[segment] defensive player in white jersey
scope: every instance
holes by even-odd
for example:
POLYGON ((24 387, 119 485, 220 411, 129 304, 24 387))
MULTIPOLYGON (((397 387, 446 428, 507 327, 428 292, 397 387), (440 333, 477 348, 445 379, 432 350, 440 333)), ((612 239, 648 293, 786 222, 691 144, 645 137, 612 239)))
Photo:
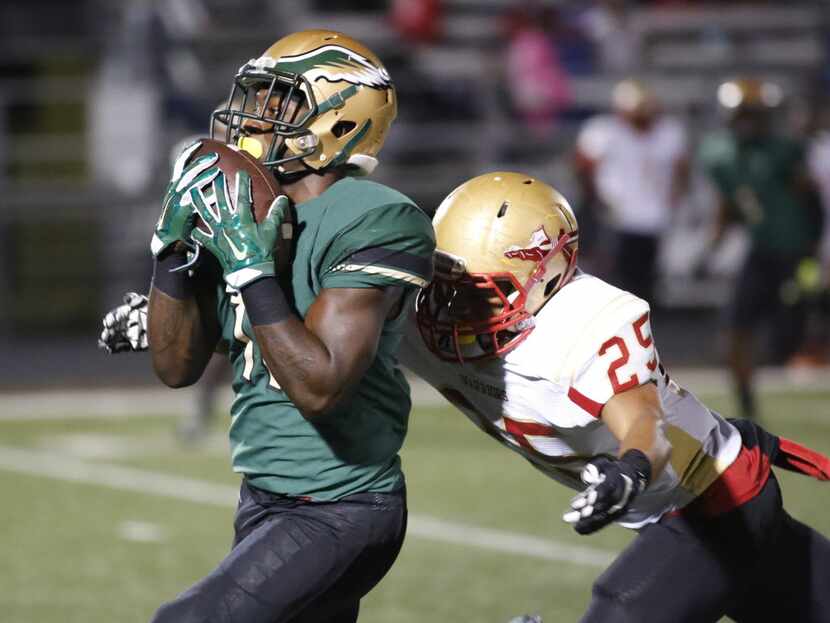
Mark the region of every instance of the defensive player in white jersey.
POLYGON ((490 173, 465 182, 444 200, 433 220, 437 241, 435 278, 417 299, 416 322, 398 355, 403 362, 440 391, 480 428, 555 480, 579 491, 564 517, 581 535, 593 532, 614 521, 640 534, 596 582, 584 622, 716 622, 724 613, 739 621, 830 621, 830 541, 785 513, 770 462, 823 479, 830 479, 830 460, 806 448, 772 435, 747 421, 726 421, 669 378, 656 350, 647 302, 577 269, 579 236, 576 220, 565 197, 539 179, 515 173, 490 173))
MULTIPOLYGON (((639 531, 638 537, 597 580, 583 621, 624 623, 717 621, 725 613, 737 621, 828 621, 830 613, 830 541, 785 513, 771 463, 825 480, 830 479, 830 459, 745 421, 726 421, 671 380, 658 355, 651 330, 648 303, 578 270, 576 261, 579 238, 576 220, 566 200, 550 186, 532 177, 515 173, 492 173, 470 180, 448 195, 433 220, 437 241, 435 280, 419 296, 411 324, 398 357, 445 396, 484 431, 555 480, 579 492, 563 517, 581 534, 591 533, 614 521, 639 531)), ((107 317, 102 341, 133 340, 118 328, 137 315, 127 304, 107 317)))

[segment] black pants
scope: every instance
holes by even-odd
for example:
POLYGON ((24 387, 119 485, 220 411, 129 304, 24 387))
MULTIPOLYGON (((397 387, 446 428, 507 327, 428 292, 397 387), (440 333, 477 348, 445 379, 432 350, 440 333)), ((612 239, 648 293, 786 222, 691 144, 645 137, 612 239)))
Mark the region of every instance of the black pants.
POLYGON ((407 511, 404 491, 388 494, 357 494, 332 503, 317 503, 282 497, 252 487, 243 480, 235 521, 235 537, 232 551, 208 576, 159 609, 152 623, 352 623, 357 620, 360 599, 380 581, 396 559, 404 539, 407 511))
POLYGON ((639 234, 621 231, 616 233, 615 247, 614 270, 616 277, 615 285, 645 300, 650 304, 654 306, 654 288, 656 280, 656 265, 659 237, 655 235, 639 234))
POLYGON ((726 321, 729 328, 735 331, 748 332, 754 331, 762 321, 769 321, 771 329, 772 355, 775 362, 782 363, 803 344, 805 329, 805 306, 798 301, 788 305, 782 296, 782 288, 786 282, 794 278, 801 257, 784 257, 766 254, 753 249, 747 256, 738 276, 731 300, 726 310, 726 321))
POLYGON ((591 602, 582 622, 596 623, 715 623, 725 614, 739 623, 787 622, 814 623, 830 621, 830 541, 815 531, 789 516, 782 506, 781 491, 773 474, 758 496, 736 509, 715 518, 673 516, 646 527, 595 582, 591 602))

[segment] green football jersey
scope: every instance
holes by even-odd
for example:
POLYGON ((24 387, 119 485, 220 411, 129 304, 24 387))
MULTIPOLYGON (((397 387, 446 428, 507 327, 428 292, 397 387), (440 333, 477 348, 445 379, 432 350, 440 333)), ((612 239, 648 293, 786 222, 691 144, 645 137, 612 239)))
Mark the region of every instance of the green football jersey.
POLYGON ((796 256, 807 253, 815 237, 807 210, 795 189, 796 176, 804 164, 804 148, 799 142, 785 137, 769 136, 742 145, 727 133, 719 133, 705 138, 700 147, 700 161, 720 193, 738 209, 741 219, 747 224, 753 247, 764 252, 789 256, 796 256))
MULTIPOLYGON (((373 362, 353 392, 335 411, 313 422, 306 420, 270 374, 262 358, 240 293, 223 284, 218 291, 218 307, 223 339, 230 345, 229 356, 233 366, 235 398, 231 408, 230 441, 234 471, 244 474, 254 486, 280 494, 322 500, 335 500, 356 492, 385 492, 401 488, 404 482, 398 453, 406 433, 410 406, 409 387, 397 366, 396 353, 401 338, 405 313, 385 323, 373 362)), ((345 178, 332 185, 320 196, 296 206, 295 253, 291 274, 281 278, 286 296, 302 319, 323 288, 355 288, 403 286, 412 294, 431 280, 435 241, 430 219, 407 197, 383 185, 361 179, 345 178)))

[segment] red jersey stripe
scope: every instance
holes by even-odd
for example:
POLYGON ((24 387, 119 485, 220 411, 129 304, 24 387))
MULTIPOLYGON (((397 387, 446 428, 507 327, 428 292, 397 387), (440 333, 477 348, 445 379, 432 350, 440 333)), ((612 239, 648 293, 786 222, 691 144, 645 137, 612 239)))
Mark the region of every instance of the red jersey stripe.
POLYGON ((568 391, 568 397, 572 402, 594 417, 599 419, 601 416, 601 412, 604 405, 589 398, 577 390, 573 387, 570 387, 568 391))
POLYGON ((807 475, 822 481, 830 480, 830 458, 816 451, 782 437, 779 440, 779 452, 775 460, 775 464, 780 467, 807 475))
POLYGON ((752 499, 759 493, 766 483, 771 470, 769 456, 762 452, 759 446, 750 449, 742 445, 740 453, 733 463, 697 498, 685 508, 681 509, 680 513, 700 514, 709 517, 717 516, 735 509, 752 499))

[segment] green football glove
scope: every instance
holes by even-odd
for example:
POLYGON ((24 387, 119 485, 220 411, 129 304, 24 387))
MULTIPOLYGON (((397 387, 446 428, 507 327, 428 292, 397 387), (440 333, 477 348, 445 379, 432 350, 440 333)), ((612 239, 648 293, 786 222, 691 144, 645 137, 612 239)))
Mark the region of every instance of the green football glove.
POLYGON ((191 155, 200 147, 201 143, 197 142, 182 151, 174 165, 172 176, 164 197, 162 211, 155 228, 151 244, 151 252, 156 257, 176 242, 181 241, 190 246, 190 234, 194 226, 196 216, 191 207, 189 190, 193 186, 201 186, 207 184, 211 178, 203 173, 217 163, 218 155, 214 153, 201 156, 192 163, 185 166, 191 155))
POLYGON ((205 196, 199 187, 192 187, 190 194, 192 207, 211 231, 207 234, 197 227, 191 234, 193 240, 208 249, 220 263, 225 281, 233 288, 239 289, 260 278, 275 275, 275 256, 281 222, 285 221, 290 206, 289 199, 283 194, 274 199, 263 222, 256 224, 252 211, 251 184, 250 176, 243 171, 237 172, 235 199, 231 200, 224 175, 217 168, 205 173, 214 174, 213 189, 216 203, 214 209, 208 206, 205 196))

